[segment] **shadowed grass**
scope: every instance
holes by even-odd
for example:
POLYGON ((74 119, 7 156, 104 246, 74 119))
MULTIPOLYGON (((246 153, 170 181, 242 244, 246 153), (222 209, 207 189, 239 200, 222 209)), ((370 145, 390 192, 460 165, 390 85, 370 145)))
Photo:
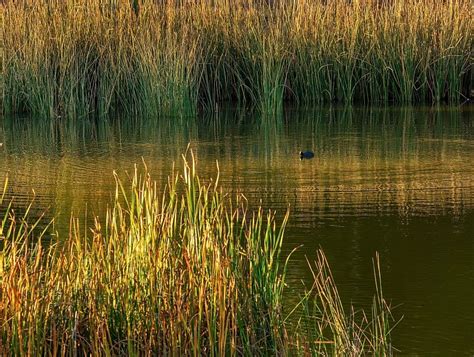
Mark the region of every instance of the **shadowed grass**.
POLYGON ((2 220, 0 249, 0 353, 19 355, 97 354, 221 355, 259 355, 296 353, 301 354, 323 352, 329 354, 351 353, 357 355, 369 352, 380 354, 391 353, 388 326, 389 311, 380 288, 379 265, 375 266, 378 290, 372 318, 364 321, 372 324, 373 329, 366 329, 364 324, 347 325, 342 307, 324 255, 319 251, 315 273, 316 300, 307 296, 297 308, 311 301, 321 307, 322 316, 313 315, 307 310, 306 320, 317 318, 318 336, 326 336, 327 326, 331 327, 329 338, 334 344, 322 352, 311 334, 293 330, 285 322, 282 300, 287 262, 281 266, 280 252, 288 214, 277 228, 273 213, 265 214, 262 209, 249 213, 241 196, 233 201, 220 190, 217 179, 206 184, 197 176, 195 162, 185 162, 182 173, 171 175, 162 195, 146 170, 142 173, 135 169, 128 189, 116 176, 115 196, 104 221, 97 220, 91 229, 83 231, 77 219, 71 219, 70 235, 63 241, 43 243, 48 229, 37 230, 37 223, 30 225, 26 216, 16 219, 8 207, 2 220), (358 327, 361 332, 353 336, 350 331, 358 327))
POLYGON ((322 250, 318 250, 314 265, 308 262, 314 279, 313 287, 301 300, 304 312, 301 322, 304 337, 300 346, 300 350, 318 355, 330 355, 357 356, 369 354, 378 355, 389 355, 393 353, 390 339, 393 318, 390 307, 384 298, 382 292, 380 263, 378 252, 373 262, 376 292, 373 299, 371 315, 367 315, 365 311, 355 311, 352 305, 348 314, 345 310, 327 260, 322 250), (316 297, 311 301, 313 292, 316 297))

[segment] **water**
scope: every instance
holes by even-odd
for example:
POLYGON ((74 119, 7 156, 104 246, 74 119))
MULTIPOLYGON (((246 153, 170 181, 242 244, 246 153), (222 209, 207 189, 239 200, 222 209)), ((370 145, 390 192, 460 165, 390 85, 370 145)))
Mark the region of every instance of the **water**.
MULTIPOLYGON (((259 204, 275 210, 280 218, 289 207, 291 213, 284 249, 286 254, 299 245, 290 262, 288 277, 291 292, 312 281, 305 258, 314 259, 316 249, 323 248, 331 264, 343 301, 367 309, 373 295, 372 258, 380 252, 385 296, 397 307, 393 311, 396 318, 403 318, 393 333, 393 344, 404 354, 474 355, 474 153, 474 107, 465 106, 460 108, 324 108, 302 111, 288 110, 279 118, 260 118, 252 114, 233 111, 223 112, 215 119, 172 118, 156 123, 157 119, 110 121, 81 125, 57 126, 28 119, 0 119, 0 181, 9 173, 9 194, 15 197, 15 209, 20 213, 35 192, 37 214, 47 208, 47 216, 56 218, 56 229, 62 234, 66 233, 71 212, 82 217, 102 216, 114 190, 113 170, 123 177, 144 160, 158 183, 163 184, 189 143, 196 155, 201 177, 216 177, 218 160, 222 185, 229 191, 245 195, 251 207, 259 204), (298 151, 314 149, 315 159, 299 161, 298 151)), ((290 292, 288 306, 295 301, 290 292)))

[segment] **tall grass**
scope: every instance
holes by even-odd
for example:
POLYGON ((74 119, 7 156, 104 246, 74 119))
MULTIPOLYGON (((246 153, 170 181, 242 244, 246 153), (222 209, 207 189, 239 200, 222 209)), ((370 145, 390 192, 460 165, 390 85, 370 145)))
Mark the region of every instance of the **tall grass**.
POLYGON ((76 117, 120 111, 166 115, 190 115, 200 108, 213 111, 222 101, 235 100, 240 104, 254 106, 264 112, 275 113, 286 99, 307 105, 323 102, 432 102, 449 101, 455 103, 468 97, 472 88, 472 6, 469 0, 437 1, 433 0, 387 1, 371 0, 343 1, 283 1, 237 0, 197 1, 191 0, 141 1, 29 0, 21 1, 5 0, 0 6, 3 22, 2 98, 4 110, 10 112, 25 110, 47 117, 65 116, 76 117))
POLYGON ((313 289, 317 297, 311 301, 308 292, 301 301, 305 312, 302 322, 305 335, 300 349, 321 355, 361 356, 370 353, 377 355, 389 355, 393 353, 392 346, 390 342, 393 317, 390 311, 390 307, 383 296, 379 255, 377 254, 373 262, 376 292, 372 303, 371 316, 364 311, 357 311, 351 306, 349 313, 345 310, 328 262, 322 250, 318 250, 315 264, 309 263, 314 280, 313 289))
POLYGON ((71 235, 60 247, 55 245, 45 249, 40 240, 34 243, 20 229, 19 234, 7 234, 3 251, 2 297, 1 314, 3 345, 8 348, 4 351, 18 354, 40 354, 67 351, 124 353, 131 354, 156 351, 173 354, 236 354, 241 346, 249 353, 276 350, 281 344, 281 330, 277 323, 281 312, 281 292, 284 276, 280 275, 279 255, 285 223, 277 230, 272 216, 259 211, 250 216, 237 201, 235 209, 216 187, 216 183, 201 185, 193 166, 185 166, 181 180, 178 175, 171 177, 165 194, 160 198, 154 182, 147 176, 133 175, 131 193, 118 182, 114 206, 108 211, 104 226, 97 222, 90 236, 84 235, 76 221, 71 221, 71 235))
MULTIPOLYGON (((260 209, 252 213, 247 210, 243 199, 232 200, 220 190, 217 179, 206 184, 197 176, 194 160, 185 164, 182 173, 170 176, 165 192, 161 196, 156 184, 146 171, 140 175, 137 169, 131 177, 130 188, 125 187, 117 177, 115 197, 104 221, 97 220, 91 229, 83 229, 76 218, 71 220, 69 236, 57 239, 48 235, 49 227, 39 229, 38 220, 30 222, 27 211, 23 217, 16 217, 8 205, 0 227, 0 353, 18 355, 100 354, 111 355, 123 354, 202 355, 258 355, 318 352, 313 345, 328 339, 332 341, 325 351, 330 354, 340 353, 338 338, 348 326, 344 325, 327 336, 325 326, 336 318, 345 318, 341 310, 333 311, 331 305, 340 309, 340 302, 329 299, 335 288, 323 254, 319 253, 320 267, 315 278, 318 296, 322 299, 323 313, 320 317, 307 313, 306 320, 320 322, 319 340, 313 340, 312 335, 299 332, 295 335, 286 323, 282 299, 287 265, 282 263, 280 252, 288 214, 277 227, 273 214, 260 209)), ((385 353, 391 349, 384 320, 380 331, 364 331, 363 342, 376 341, 358 350, 351 346, 361 341, 345 335, 344 348, 362 354, 366 352, 385 353)), ((376 302, 374 323, 380 322, 380 315, 389 313, 383 299, 376 302)), ((300 306, 317 301, 308 295, 300 306)), ((1 195, 0 206, 5 198, 1 195)))

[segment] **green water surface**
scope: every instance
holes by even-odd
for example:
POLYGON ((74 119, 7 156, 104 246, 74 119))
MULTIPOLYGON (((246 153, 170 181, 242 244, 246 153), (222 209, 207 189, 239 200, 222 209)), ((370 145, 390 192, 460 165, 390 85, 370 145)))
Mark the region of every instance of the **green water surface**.
POLYGON ((210 117, 188 118, 119 118, 81 123, 56 124, 35 118, 0 118, 0 181, 9 176, 9 195, 14 196, 15 208, 19 213, 34 195, 38 214, 46 209, 48 217, 56 217, 55 229, 61 234, 66 234, 71 214, 82 217, 102 216, 113 194, 114 187, 113 170, 124 178, 137 164, 146 163, 155 179, 163 186, 172 169, 181 165, 180 157, 190 144, 197 158, 200 177, 216 177, 218 163, 221 184, 227 191, 245 196, 252 207, 259 204, 275 210, 280 218, 289 207, 291 213, 284 246, 286 255, 295 247, 302 245, 291 258, 288 273, 287 306, 292 306, 303 283, 310 284, 311 278, 306 259, 314 259, 316 250, 321 247, 329 258, 344 303, 367 309, 374 293, 371 259, 380 252, 385 296, 392 302, 395 319, 403 318, 393 333, 393 345, 404 355, 474 355, 474 106, 433 108, 320 108, 308 110, 287 110, 278 117, 267 118, 243 111, 227 110, 210 117), (298 155, 299 150, 313 150, 316 158, 300 161, 298 155))

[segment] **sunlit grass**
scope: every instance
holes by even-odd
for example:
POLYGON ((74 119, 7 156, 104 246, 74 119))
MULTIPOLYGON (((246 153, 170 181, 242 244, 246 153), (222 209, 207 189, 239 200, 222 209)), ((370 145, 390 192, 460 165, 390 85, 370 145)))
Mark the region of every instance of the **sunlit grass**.
POLYGON ((468 98, 472 84, 472 3, 468 0, 433 1, 397 0, 386 2, 372 0, 347 2, 342 0, 325 2, 313 1, 277 2, 270 6, 259 0, 177 1, 86 1, 6 0, 0 7, 3 20, 2 35, 2 97, 4 110, 8 112, 29 111, 43 117, 101 115, 117 112, 160 115, 192 115, 200 108, 213 112, 223 101, 236 101, 241 105, 249 105, 269 114, 277 113, 285 100, 307 105, 324 102, 432 102, 449 101, 455 103, 468 98))
MULTIPOLYGON (((40 225, 41 220, 28 219, 28 211, 21 217, 16 217, 11 206, 7 205, 0 230, 0 350, 2 354, 25 355, 92 354, 259 355, 297 353, 302 354, 322 352, 332 355, 350 351, 360 355, 367 352, 390 353, 389 321, 390 313, 379 288, 373 316, 356 325, 344 314, 337 296, 332 295, 336 289, 323 253, 318 253, 318 265, 315 269, 315 285, 295 309, 285 309, 282 301, 287 263, 283 262, 280 254, 288 213, 278 225, 272 212, 264 213, 261 208, 254 212, 248 212, 244 198, 231 199, 220 189, 217 178, 205 184, 197 175, 195 160, 184 163, 183 170, 170 176, 165 192, 161 194, 148 172, 136 170, 130 179, 130 187, 117 179, 115 196, 104 221, 97 220, 93 227, 85 230, 75 218, 71 220, 69 237, 51 237, 49 226, 40 225), (321 306, 319 315, 306 310, 305 321, 316 322, 318 340, 313 340, 314 328, 307 334, 301 327, 288 325, 288 312, 309 305, 321 306), (336 330, 326 330, 336 319, 342 319, 336 330), (349 330, 358 327, 362 333, 353 338, 349 330), (323 351, 319 348, 324 341, 331 341, 323 351)), ((0 199, 0 207, 5 203, 3 194, 0 199)), ((377 275, 381 267, 375 265, 377 275)))

